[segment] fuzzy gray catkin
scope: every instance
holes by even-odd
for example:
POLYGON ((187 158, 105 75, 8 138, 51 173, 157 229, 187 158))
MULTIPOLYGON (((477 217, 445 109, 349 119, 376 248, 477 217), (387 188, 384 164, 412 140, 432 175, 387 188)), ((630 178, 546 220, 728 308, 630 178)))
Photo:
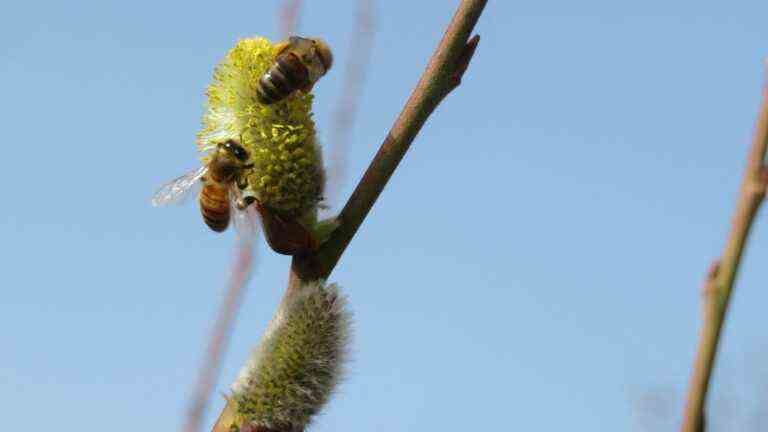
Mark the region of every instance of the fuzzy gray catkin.
POLYGON ((245 426, 281 431, 302 431, 330 398, 342 374, 347 354, 350 330, 350 315, 346 308, 346 299, 340 295, 335 284, 325 285, 321 280, 304 284, 295 294, 281 305, 261 341, 232 387, 233 392, 231 400, 234 404, 236 423, 245 426))

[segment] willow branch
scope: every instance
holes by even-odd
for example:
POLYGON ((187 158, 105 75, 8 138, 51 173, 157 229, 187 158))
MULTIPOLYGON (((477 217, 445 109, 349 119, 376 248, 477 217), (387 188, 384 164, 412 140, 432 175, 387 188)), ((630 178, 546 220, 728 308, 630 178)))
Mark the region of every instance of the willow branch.
POLYGON ((469 37, 488 0, 462 0, 420 80, 359 183, 339 215, 340 225, 318 251, 307 255, 294 257, 292 264, 289 291, 297 286, 298 280, 311 280, 328 277, 357 231, 415 138, 431 114, 450 92, 458 87, 479 42, 479 36, 469 37))
POLYGON ((756 129, 732 222, 732 226, 722 255, 712 266, 704 285, 703 302, 703 322, 683 417, 682 432, 701 432, 705 430, 704 410, 706 398, 724 322, 742 257, 754 219, 765 197, 768 180, 768 171, 765 160, 768 147, 768 86, 763 91, 763 100, 757 122, 756 129))
POLYGON ((340 226, 334 232, 329 240, 316 252, 293 258, 288 288, 283 301, 287 300, 291 293, 297 290, 302 281, 326 278, 331 272, 378 197, 414 139, 430 115, 449 93, 458 87, 479 42, 479 36, 469 37, 488 0, 462 0, 437 49, 433 55, 417 86, 352 195, 339 215, 340 226))

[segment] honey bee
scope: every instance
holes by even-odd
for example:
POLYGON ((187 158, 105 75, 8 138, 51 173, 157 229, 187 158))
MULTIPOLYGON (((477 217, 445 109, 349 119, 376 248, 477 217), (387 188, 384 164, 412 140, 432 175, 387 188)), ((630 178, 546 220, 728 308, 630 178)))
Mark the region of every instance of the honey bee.
POLYGON ((247 214, 246 208, 254 201, 252 197, 243 197, 241 191, 245 186, 242 182, 241 174, 244 169, 252 168, 252 165, 247 163, 249 156, 245 149, 235 140, 230 139, 216 146, 208 164, 175 179, 162 186, 152 198, 152 205, 157 206, 162 206, 181 200, 200 180, 202 184, 202 189, 199 195, 201 213, 206 224, 215 232, 223 232, 229 226, 230 220, 234 219, 236 229, 243 236, 249 235, 254 231, 252 215, 247 214), (231 212, 234 208, 234 218, 231 212))
POLYGON ((307 228, 295 219, 283 216, 261 203, 253 196, 243 196, 241 191, 245 185, 240 175, 243 170, 253 167, 247 163, 248 155, 244 148, 234 140, 229 140, 216 146, 209 163, 163 185, 152 198, 152 205, 162 206, 179 201, 191 191, 196 184, 203 184, 198 198, 203 219, 210 229, 216 232, 224 232, 229 225, 230 219, 234 220, 235 228, 242 240, 250 241, 257 232, 255 220, 260 218, 269 246, 278 253, 288 255, 297 255, 317 248, 317 242, 307 228))
POLYGON ((331 51, 327 44, 318 38, 306 38, 294 36, 277 45, 277 53, 274 63, 261 78, 256 89, 256 96, 261 103, 267 105, 278 102, 286 98, 295 90, 310 91, 315 83, 330 69, 333 61, 331 51))

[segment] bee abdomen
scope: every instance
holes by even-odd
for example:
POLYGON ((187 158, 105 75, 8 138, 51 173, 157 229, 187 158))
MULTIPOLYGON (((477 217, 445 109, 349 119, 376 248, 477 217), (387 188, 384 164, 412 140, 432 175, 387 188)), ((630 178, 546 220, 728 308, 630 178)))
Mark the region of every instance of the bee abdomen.
POLYGON ((283 100, 295 90, 299 88, 303 87, 307 84, 309 77, 307 69, 295 55, 283 55, 278 57, 274 63, 259 81, 257 88, 257 96, 260 102, 267 105, 283 100))
POLYGON ((223 232, 228 226, 230 218, 230 207, 228 199, 227 189, 215 184, 211 184, 203 186, 200 196, 200 205, 201 213, 206 224, 215 232, 223 232))

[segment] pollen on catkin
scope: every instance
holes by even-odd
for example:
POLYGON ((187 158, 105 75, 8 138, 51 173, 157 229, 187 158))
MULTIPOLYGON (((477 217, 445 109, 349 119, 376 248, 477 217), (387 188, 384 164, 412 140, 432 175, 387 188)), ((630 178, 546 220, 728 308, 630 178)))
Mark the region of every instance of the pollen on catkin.
POLYGON ((319 412, 332 394, 342 374, 348 347, 350 328, 350 313, 345 309, 346 299, 340 295, 335 284, 327 285, 320 281, 304 284, 298 293, 285 300, 278 310, 259 345, 254 351, 251 358, 232 387, 232 400, 241 423, 281 431, 302 431, 314 415, 319 412))
MULTIPOLYGON (((259 80, 272 64, 275 57, 275 46, 263 37, 241 39, 215 68, 212 82, 206 93, 208 97, 202 130, 198 133, 197 142, 199 150, 208 151, 218 144, 231 139, 238 141, 248 151, 250 158, 248 162, 254 166, 244 174, 247 181, 246 194, 252 194, 265 206, 289 216, 300 216, 313 209, 322 198, 324 179, 320 149, 316 141, 316 132, 311 110, 313 95, 298 90, 282 101, 271 105, 264 105, 258 102, 256 91, 259 80)), ((203 163, 208 162, 208 155, 203 155, 203 163)))

